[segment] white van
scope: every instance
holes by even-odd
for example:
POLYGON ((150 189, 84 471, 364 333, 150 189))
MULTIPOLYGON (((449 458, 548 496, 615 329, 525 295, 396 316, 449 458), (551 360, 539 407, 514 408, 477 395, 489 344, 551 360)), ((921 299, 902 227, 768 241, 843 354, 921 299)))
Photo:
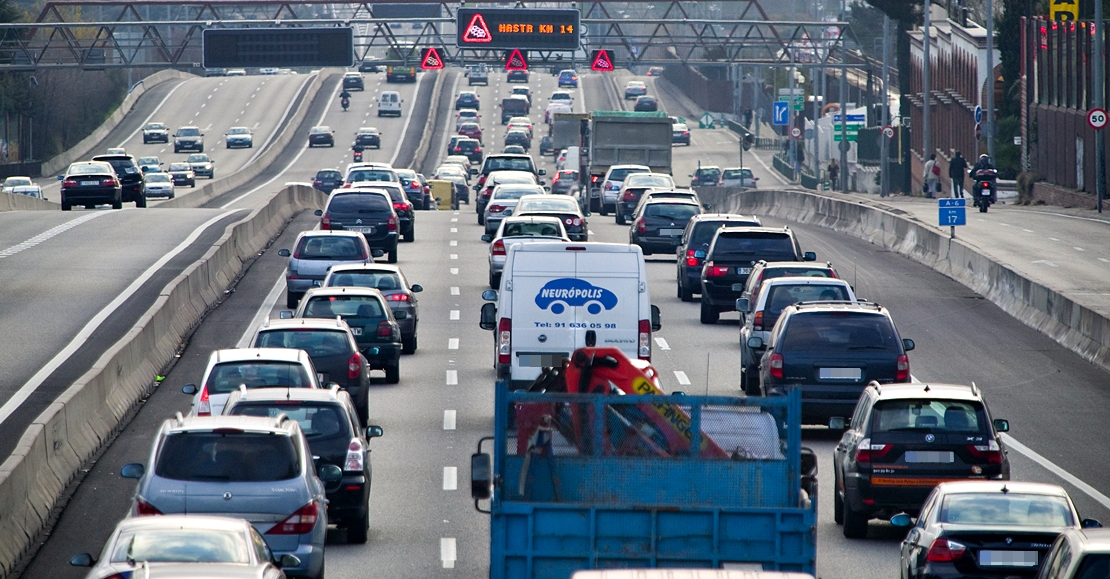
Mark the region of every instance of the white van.
POLYGON ((483 305, 480 324, 483 329, 494 330, 494 356, 499 378, 509 379, 514 386, 527 385, 539 376, 542 368, 559 366, 576 349, 588 346, 620 348, 629 358, 650 360, 652 351, 652 332, 660 329, 659 308, 651 304, 645 263, 640 248, 634 245, 602 243, 552 243, 515 244, 509 247, 499 291, 487 290, 482 297, 491 302, 483 305))
POLYGON ((402 113, 401 104, 404 102, 398 91, 382 91, 378 97, 378 107, 377 116, 392 115, 400 117, 402 113))

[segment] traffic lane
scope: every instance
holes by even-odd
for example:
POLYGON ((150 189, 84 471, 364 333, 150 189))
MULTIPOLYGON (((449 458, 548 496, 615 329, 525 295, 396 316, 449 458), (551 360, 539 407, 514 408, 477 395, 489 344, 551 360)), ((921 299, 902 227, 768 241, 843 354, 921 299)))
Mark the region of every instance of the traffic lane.
POLYGON ((97 217, 43 242, 33 249, 3 259, 0 293, 5 296, 0 311, 0 367, 5 368, 0 384, 0 456, 8 456, 29 423, 64 390, 88 370, 107 348, 120 339, 159 297, 163 287, 204 254, 234 220, 245 218, 245 212, 182 210, 150 220, 146 211, 129 210, 89 214, 97 217), (57 357, 75 339, 84 339, 70 356, 57 357), (27 385, 21 397, 31 392, 19 406, 13 396, 27 385), (183 241, 195 233, 198 237, 186 245, 183 241), (149 276, 139 285, 132 287, 142 275, 149 276), (45 377, 34 378, 40 372, 49 372, 45 377), (107 318, 97 320, 103 310, 107 318), (118 297, 125 301, 111 305, 118 297), (154 266, 168 258, 159 268, 154 266))

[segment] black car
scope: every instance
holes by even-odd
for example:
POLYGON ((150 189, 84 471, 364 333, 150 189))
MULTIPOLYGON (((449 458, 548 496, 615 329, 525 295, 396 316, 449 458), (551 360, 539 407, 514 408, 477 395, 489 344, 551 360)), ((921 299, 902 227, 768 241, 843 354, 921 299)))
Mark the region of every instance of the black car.
POLYGON ((450 154, 457 155, 464 155, 468 157, 472 163, 481 163, 483 159, 483 153, 480 141, 472 138, 462 138, 457 141, 454 149, 450 154))
POLYGON ((643 112, 653 112, 658 111, 658 103, 655 97, 645 95, 637 97, 633 110, 643 112))
POLYGON ((762 224, 757 217, 734 214, 716 214, 699 214, 691 218, 684 230, 677 249, 677 295, 682 301, 689 302, 693 301, 693 295, 701 293, 701 277, 704 260, 717 229, 727 226, 752 226, 757 227, 762 224))
POLYGON ((464 135, 460 135, 456 134, 451 136, 447 145, 446 153, 448 156, 458 154, 462 153, 456 153, 456 146, 458 142, 464 139, 469 138, 464 135))
POLYGON ((369 264, 345 264, 333 266, 324 283, 324 287, 365 287, 376 288, 385 297, 387 304, 393 312, 401 329, 403 354, 414 354, 418 346, 418 331, 419 311, 417 293, 424 291, 421 285, 409 283, 399 266, 376 263, 369 264))
POLYGON ((455 102, 455 110, 468 109, 480 110, 480 100, 476 92, 469 91, 460 93, 455 102))
POLYGON ((539 146, 539 153, 542 157, 542 155, 554 154, 553 140, 550 135, 546 135, 541 138, 539 146))
POLYGON ((571 241, 584 242, 588 241, 589 233, 589 227, 587 219, 582 213, 576 200, 564 196, 546 195, 527 197, 521 200, 514 211, 514 216, 548 216, 558 218, 562 223, 567 236, 571 241))
MULTIPOLYGON (((942 482, 929 496, 918 520, 901 543, 900 566, 902 579, 944 579, 962 577, 1005 579, 1037 576, 1043 565, 1050 565, 1046 556, 1060 534, 1070 530, 1102 527, 1098 521, 1081 518, 1067 492, 1061 487, 1053 484, 983 481, 942 482)), ((1054 561, 1055 573, 1041 573, 1041 577, 1064 578, 1072 556, 1056 553, 1054 561)), ((1091 572, 1074 575, 1086 579, 1107 576, 1104 559, 1086 567, 1091 572)), ((890 519, 898 526, 909 526, 911 522, 909 515, 901 514, 890 519)))
POLYGON ((362 73, 376 73, 381 72, 380 64, 371 59, 373 57, 367 57, 367 59, 363 61, 359 64, 358 71, 362 73))
POLYGON ((552 180, 551 187, 551 194, 569 195, 578 184, 579 172, 574 170, 561 170, 556 173, 552 180))
POLYGON ((338 316, 349 325, 359 347, 361 355, 365 357, 370 368, 384 370, 387 383, 394 384, 399 381, 400 356, 403 348, 400 327, 391 309, 386 304, 384 297, 377 289, 354 287, 317 287, 307 291, 295 314, 295 318, 320 318, 333 320, 338 316))
POLYGON ((174 152, 179 153, 183 151, 187 151, 204 152, 204 147, 203 134, 197 126, 184 126, 179 128, 174 135, 174 152))
POLYGON ((522 82, 526 83, 529 82, 529 70, 514 70, 508 72, 507 77, 507 82, 511 83, 516 82, 522 82))
POLYGON ((506 146, 511 145, 518 145, 522 147, 527 151, 530 149, 531 143, 531 139, 526 131, 522 130, 510 130, 505 134, 504 143, 506 146))
POLYGON ((87 208, 93 208, 98 204, 110 204, 115 209, 122 209, 122 197, 120 181, 112 165, 106 162, 78 162, 70 165, 65 174, 58 177, 61 182, 61 211, 69 211, 75 205, 83 205, 87 208))
POLYGON ((147 204, 143 187, 143 174, 134 157, 127 155, 113 155, 98 155, 93 157, 92 161, 100 161, 109 163, 115 171, 120 183, 122 202, 134 202, 136 207, 145 208, 147 204))
POLYGON ((639 178, 635 184, 630 184, 628 180, 632 175, 627 176, 618 191, 618 196, 614 210, 616 224, 625 225, 632 217, 639 204, 643 193, 649 189, 657 190, 673 188, 673 182, 669 175, 638 174, 639 178))
POLYGON ((812 261, 816 259, 814 252, 802 252, 792 231, 788 228, 750 227, 726 227, 718 230, 710 244, 702 271, 700 281, 702 291, 700 321, 704 324, 717 324, 721 311, 735 311, 735 300, 740 297, 754 265, 758 260, 775 261, 812 261))
POLYGON ((389 263, 397 263, 397 248, 400 220, 394 208, 394 203, 386 190, 366 191, 359 189, 338 189, 331 194, 326 207, 323 211, 317 210, 316 215, 321 217, 320 228, 324 230, 337 229, 345 229, 363 233, 372 250, 380 250, 387 253, 389 263))
POLYGON ((365 148, 370 147, 377 149, 381 149, 381 133, 376 127, 364 127, 359 129, 355 136, 354 144, 365 148))
POLYGON ((1009 431, 1008 421, 992 418, 980 389, 975 386, 939 384, 894 384, 882 386, 871 382, 860 396, 848 427, 834 451, 834 513, 836 522, 844 525, 843 534, 849 538, 864 538, 869 518, 888 518, 901 512, 916 515, 938 481, 973 479, 1010 480, 1010 468, 1006 449, 998 433, 1009 431))
POLYGON ((689 220, 703 211, 700 205, 685 200, 661 199, 656 201, 649 200, 642 206, 629 230, 629 243, 640 247, 645 255, 650 255, 656 252, 671 254, 680 241, 682 234, 689 220))
POLYGON ((850 416, 862 391, 872 380, 882 384, 911 382, 908 354, 914 347, 913 341, 901 338, 888 310, 877 304, 852 302, 805 302, 785 307, 766 344, 758 337, 749 338, 748 346, 755 350, 766 347, 759 364, 759 389, 764 396, 780 393, 789 388, 801 389, 803 424, 833 424, 850 416))
POLYGON ((389 195, 399 222, 399 233, 400 241, 409 242, 414 241, 416 207, 399 183, 389 182, 384 182, 371 185, 364 185, 359 189, 373 189, 385 192, 389 195))
POLYGON ((347 543, 363 544, 367 541, 370 521, 369 503, 372 483, 371 455, 369 445, 370 438, 383 436, 381 426, 371 425, 363 429, 349 395, 342 391, 297 388, 275 389, 266 388, 233 394, 233 399, 228 411, 230 415, 274 417, 284 414, 297 420, 308 443, 313 457, 319 457, 317 467, 328 463, 343 470, 342 480, 335 484, 330 484, 325 487, 328 521, 346 530, 347 543))
POLYGON ((311 148, 317 146, 323 146, 334 147, 334 131, 327 126, 316 126, 311 128, 308 138, 308 146, 311 148))
POLYGON ((717 186, 721 180, 721 168, 714 166, 699 166, 697 170, 691 175, 691 187, 706 186, 717 186))
POLYGON ((364 91, 364 81, 360 73, 356 72, 346 73, 343 78, 343 89, 348 90, 355 90, 364 91))
POLYGON ((337 169, 325 169, 318 171, 314 178, 313 183, 314 188, 325 193, 330 193, 335 189, 342 185, 343 181, 343 176, 337 169))

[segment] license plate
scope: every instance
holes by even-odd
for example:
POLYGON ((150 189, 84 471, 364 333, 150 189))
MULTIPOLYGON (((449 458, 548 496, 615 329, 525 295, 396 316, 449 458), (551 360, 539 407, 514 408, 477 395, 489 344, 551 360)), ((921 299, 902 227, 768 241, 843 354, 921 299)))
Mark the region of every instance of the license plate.
POLYGON ((95 186, 99 185, 99 181, 80 181, 80 185, 85 186, 95 186))
POLYGON ((751 274, 752 268, 750 267, 738 267, 736 272, 740 275, 747 275, 751 274))
POLYGON ((518 366, 523 367, 561 367, 563 359, 569 357, 569 353, 518 353, 518 366))
POLYGON ((363 328, 359 327, 351 327, 350 329, 353 335, 356 336, 361 336, 363 332, 363 328))
POLYGON ((954 453, 950 451, 907 451, 905 454, 905 461, 908 463, 954 463, 954 453))
POLYGON ((374 227, 354 226, 345 227, 345 229, 356 232, 360 233, 369 234, 373 234, 375 229, 374 227))
POLYGON ((818 373, 819 379, 857 380, 861 378, 862 373, 860 368, 820 368, 818 373))
POLYGON ((1038 551, 1001 551, 983 550, 979 552, 979 566, 1035 567, 1038 565, 1038 551))
POLYGON ((681 236, 683 231, 682 229, 660 229, 660 235, 665 236, 681 236))

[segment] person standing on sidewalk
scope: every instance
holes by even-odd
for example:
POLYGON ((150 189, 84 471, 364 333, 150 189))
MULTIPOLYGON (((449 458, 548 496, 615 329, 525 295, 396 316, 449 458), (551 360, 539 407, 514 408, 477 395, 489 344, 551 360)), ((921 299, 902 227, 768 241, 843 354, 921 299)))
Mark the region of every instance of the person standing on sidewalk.
POLYGON ((927 198, 933 199, 939 191, 940 180, 940 169, 936 162, 936 154, 931 154, 928 161, 925 164, 923 178, 925 186, 924 191, 927 198))
POLYGON ((962 156, 961 151, 956 151, 954 157, 949 163, 948 170, 952 183, 952 198, 964 198, 964 184, 965 172, 968 168, 968 164, 962 156))
POLYGON ((830 159, 827 169, 832 191, 839 190, 838 184, 839 166, 835 159, 830 159))

